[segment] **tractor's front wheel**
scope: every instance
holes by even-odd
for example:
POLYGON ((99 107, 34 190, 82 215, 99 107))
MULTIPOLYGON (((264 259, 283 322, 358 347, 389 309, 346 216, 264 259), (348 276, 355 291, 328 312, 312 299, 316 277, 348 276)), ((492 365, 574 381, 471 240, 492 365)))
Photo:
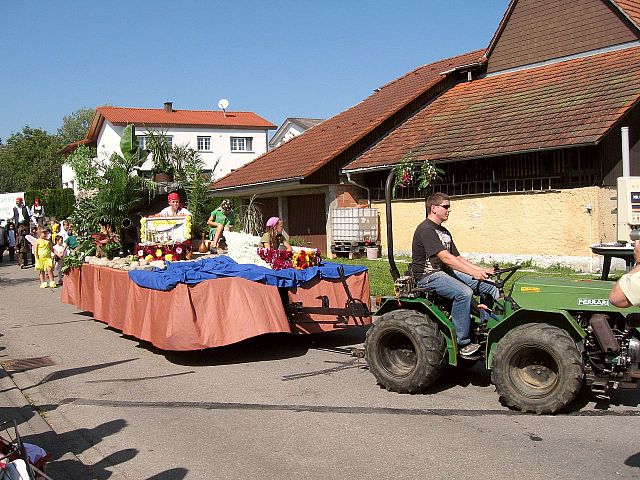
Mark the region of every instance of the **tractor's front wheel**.
POLYGON ((437 324, 426 315, 412 310, 396 310, 387 313, 375 321, 367 333, 365 347, 366 357, 370 370, 380 384, 388 390, 403 393, 413 393, 424 389, 438 378, 447 362, 447 352, 445 339, 437 324))
POLYGON ((584 373, 580 353, 574 341, 565 330, 546 324, 525 324, 512 330, 497 344, 491 365, 493 382, 499 395, 508 406, 526 412, 534 412, 538 414, 558 412, 572 402, 581 389, 584 373))

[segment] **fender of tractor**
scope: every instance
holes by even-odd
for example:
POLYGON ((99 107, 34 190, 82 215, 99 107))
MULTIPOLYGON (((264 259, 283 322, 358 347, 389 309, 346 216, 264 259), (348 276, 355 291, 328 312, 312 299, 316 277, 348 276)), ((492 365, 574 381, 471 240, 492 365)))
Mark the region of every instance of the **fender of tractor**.
POLYGON ((517 327, 525 324, 534 323, 552 325, 566 331, 574 341, 579 342, 588 334, 567 311, 554 309, 549 309, 545 310, 539 309, 533 310, 525 308, 520 308, 504 319, 489 331, 487 340, 486 363, 486 368, 491 369, 491 364, 496 345, 507 333, 517 327))
POLYGON ((442 311, 439 307, 427 299, 423 298, 402 298, 400 304, 397 298, 393 297, 384 297, 379 309, 375 312, 375 316, 378 317, 395 310, 404 309, 416 311, 428 316, 439 324, 446 341, 446 346, 448 353, 448 364, 456 366, 458 361, 457 350, 457 342, 453 340, 456 339, 455 328, 448 315, 442 311))

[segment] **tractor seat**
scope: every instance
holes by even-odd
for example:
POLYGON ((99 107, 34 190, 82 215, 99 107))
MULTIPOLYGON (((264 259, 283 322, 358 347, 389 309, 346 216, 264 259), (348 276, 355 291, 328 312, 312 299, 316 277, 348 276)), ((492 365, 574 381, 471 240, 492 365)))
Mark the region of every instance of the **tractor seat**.
MULTIPOLYGON (((438 306, 443 307, 446 311, 450 312, 452 307, 453 300, 442 296, 431 290, 424 288, 416 288, 413 292, 424 292, 426 298, 433 303, 438 306)), ((479 303, 474 296, 471 300, 470 311, 471 315, 473 315, 477 317, 481 317, 480 309, 478 307, 479 303)))

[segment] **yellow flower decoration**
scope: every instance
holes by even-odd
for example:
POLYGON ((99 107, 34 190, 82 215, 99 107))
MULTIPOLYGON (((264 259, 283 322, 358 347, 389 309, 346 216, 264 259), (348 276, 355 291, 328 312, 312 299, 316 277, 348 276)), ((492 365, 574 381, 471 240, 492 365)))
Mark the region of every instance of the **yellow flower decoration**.
POLYGON ((170 254, 166 254, 164 258, 165 258, 166 261, 172 261, 173 259, 173 258, 172 254, 168 253, 170 254))
POLYGON ((147 261, 150 262, 154 260, 154 257, 150 254, 145 257, 146 262, 147 261))
POLYGON ((185 221, 185 239, 188 240, 192 238, 191 234, 192 224, 192 219, 191 215, 187 215, 185 221))
POLYGON ((146 217, 142 217, 140 221, 140 235, 141 241, 142 243, 146 242, 146 217))
POLYGON ((161 249, 159 247, 155 252, 155 256, 159 258, 162 258, 163 254, 161 249))

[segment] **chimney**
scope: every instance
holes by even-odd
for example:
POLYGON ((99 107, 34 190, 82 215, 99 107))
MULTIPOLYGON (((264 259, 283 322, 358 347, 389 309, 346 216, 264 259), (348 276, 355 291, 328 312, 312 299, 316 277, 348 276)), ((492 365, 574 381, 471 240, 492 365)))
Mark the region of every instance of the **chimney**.
POLYGON ((172 102, 164 102, 164 111, 168 113, 171 113, 173 110, 172 106, 172 102))

